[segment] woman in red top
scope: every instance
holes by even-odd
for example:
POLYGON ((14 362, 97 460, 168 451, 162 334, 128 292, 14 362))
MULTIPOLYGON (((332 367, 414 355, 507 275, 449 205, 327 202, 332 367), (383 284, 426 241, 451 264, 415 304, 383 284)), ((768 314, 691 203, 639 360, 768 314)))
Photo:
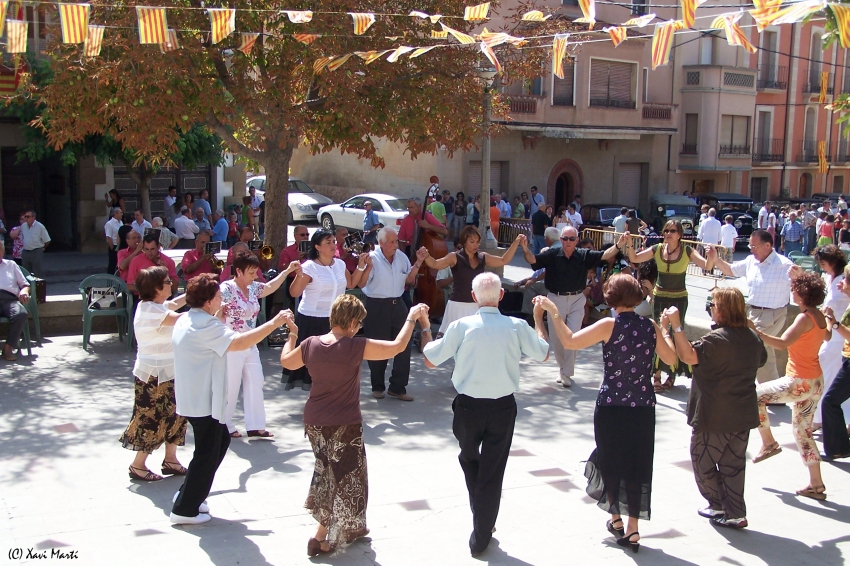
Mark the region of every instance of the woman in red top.
POLYGON ((820 500, 827 499, 820 468, 820 456, 812 435, 812 424, 816 406, 823 393, 823 375, 818 356, 820 346, 831 334, 824 316, 817 308, 825 300, 825 283, 819 275, 796 268, 791 271, 791 286, 793 299, 800 309, 800 313, 781 337, 768 336, 750 324, 766 345, 778 349, 787 349, 789 357, 785 377, 758 385, 757 389, 760 423, 758 429, 764 445, 753 460, 756 464, 782 451, 772 434, 766 405, 776 403, 792 403, 792 426, 795 439, 804 464, 808 468, 810 477, 809 485, 797 491, 798 495, 820 500))
POLYGON ((297 346, 298 329, 291 315, 287 315, 286 322, 290 333, 280 358, 283 367, 293 371, 306 365, 312 378, 312 385, 304 410, 305 435, 309 438, 316 460, 314 472, 305 506, 319 524, 316 535, 308 540, 308 557, 329 553, 342 543, 349 543, 368 534, 365 515, 368 496, 368 489, 365 446, 363 439, 362 415, 359 408, 360 371, 363 360, 388 360, 404 350, 411 337, 416 321, 425 329, 430 329, 427 306, 419 303, 410 310, 405 324, 393 342, 356 337, 367 311, 355 296, 344 294, 336 298, 331 308, 329 320, 331 331, 325 335, 308 337, 297 346))

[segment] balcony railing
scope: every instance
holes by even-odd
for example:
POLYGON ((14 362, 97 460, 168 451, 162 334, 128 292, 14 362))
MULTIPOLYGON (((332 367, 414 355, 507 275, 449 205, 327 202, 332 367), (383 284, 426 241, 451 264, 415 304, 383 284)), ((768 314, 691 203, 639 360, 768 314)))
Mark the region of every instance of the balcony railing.
MULTIPOLYGON (((815 94, 820 93, 821 88, 820 85, 820 71, 812 71, 807 74, 804 74, 804 80, 802 90, 803 93, 807 93, 815 94)), ((828 73, 826 94, 832 95, 834 91, 833 86, 834 73, 828 73)))
POLYGON ((797 157, 797 161, 803 163, 810 163, 818 161, 817 145, 817 141, 811 140, 804 140, 799 143, 800 150, 797 157))
POLYGON ((840 140, 837 145, 837 149, 835 161, 837 162, 844 163, 850 161, 850 149, 848 146, 848 140, 840 140))
POLYGON ((681 154, 686 155, 697 155, 697 144, 688 144, 683 144, 681 154))
POLYGON ((590 107, 597 107, 618 108, 627 109, 636 109, 636 101, 627 101, 608 99, 598 99, 590 98, 590 107))
POLYGON ((784 160, 784 139, 754 139, 754 150, 752 156, 752 162, 780 162, 784 160))
POLYGON ((751 147, 744 145, 720 145, 719 152, 719 156, 746 156, 751 154, 751 147))
POLYGON ((527 95, 514 95, 510 97, 510 112, 514 114, 532 114, 536 113, 537 107, 537 100, 542 97, 527 95))
POLYGON ((764 65, 759 67, 756 86, 758 90, 783 90, 787 89, 788 71, 788 66, 764 65))
POLYGON ((642 116, 644 119, 665 120, 670 120, 672 117, 672 112, 673 106, 665 104, 649 104, 645 103, 642 107, 642 116))

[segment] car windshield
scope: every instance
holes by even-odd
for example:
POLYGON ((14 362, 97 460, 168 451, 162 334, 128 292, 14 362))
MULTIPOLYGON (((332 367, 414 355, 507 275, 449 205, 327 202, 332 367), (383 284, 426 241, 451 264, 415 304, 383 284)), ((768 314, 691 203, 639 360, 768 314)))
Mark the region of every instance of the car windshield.
POLYGON ((742 212, 748 212, 753 204, 749 203, 723 203, 722 211, 742 212))
POLYGON ((290 180, 289 193, 305 193, 310 194, 315 193, 307 184, 300 180, 290 180))
POLYGON ((666 217, 677 216, 682 216, 693 217, 697 215, 697 206, 679 205, 673 205, 665 208, 665 213, 666 217))
POLYGON ((601 221, 613 220, 615 218, 620 214, 620 208, 604 208, 600 210, 600 217, 601 221))
POLYGON ((403 212, 407 211, 407 206, 406 202, 399 199, 388 199, 384 201, 389 207, 392 211, 397 212, 403 212))

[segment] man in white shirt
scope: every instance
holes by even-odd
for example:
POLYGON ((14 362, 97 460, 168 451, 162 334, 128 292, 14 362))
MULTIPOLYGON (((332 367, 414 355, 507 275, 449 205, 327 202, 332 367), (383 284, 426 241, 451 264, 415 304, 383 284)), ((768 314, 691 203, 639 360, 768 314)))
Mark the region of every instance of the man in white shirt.
POLYGON ((724 222, 720 232, 720 245, 725 248, 724 256, 723 259, 728 262, 732 262, 738 235, 737 230, 734 225, 734 218, 730 215, 725 215, 724 222))
POLYGON ((18 348, 18 343, 27 322, 28 315, 25 305, 29 302, 30 283, 26 280, 17 264, 13 261, 4 259, 4 247, 0 244, 0 315, 10 320, 8 332, 2 351, 2 357, 9 362, 17 360, 15 352, 18 348))
POLYGON ((168 195, 165 197, 164 202, 166 210, 174 205, 176 201, 177 197, 177 188, 171 184, 168 189, 168 195))
POLYGON ((23 234, 23 240, 24 248, 22 252, 22 266, 29 271, 29 273, 37 276, 43 278, 45 274, 42 267, 42 262, 43 252, 49 244, 51 240, 47 231, 43 224, 36 220, 36 214, 33 210, 25 211, 24 218, 24 223, 16 230, 11 231, 10 236, 13 240, 17 238, 19 234, 23 234))
POLYGON ((701 206, 701 213, 699 222, 700 224, 708 217, 708 213, 709 207, 707 204, 705 204, 701 206))
POLYGON ((503 200, 502 195, 496 192, 495 197, 496 201, 496 205, 500 213, 500 217, 505 218, 510 218, 512 215, 512 211, 509 203, 505 200, 503 200))
POLYGON ((106 273, 111 274, 115 273, 117 266, 117 251, 119 243, 119 238, 118 231, 123 225, 122 217, 124 212, 118 207, 112 208, 112 216, 110 220, 106 222, 104 229, 108 251, 108 265, 106 273))
POLYGON ((529 216, 533 214, 538 210, 539 206, 545 203, 545 197, 541 194, 539 194, 536 186, 532 186, 530 189, 530 206, 531 208, 529 216))
POLYGON ((583 222, 581 215, 576 210, 576 203, 571 203, 568 208, 568 214, 570 225, 578 231, 583 222))
POLYGON ((715 245, 719 243, 721 234, 721 224, 716 218, 716 210, 712 207, 708 212, 706 220, 701 223, 698 232, 698 239, 705 244, 715 245))
POLYGON ((176 234, 179 239, 178 246, 179 249, 190 249, 194 247, 194 242, 196 235, 200 231, 198 227, 191 217, 191 212, 188 207, 184 206, 181 209, 181 215, 175 219, 175 230, 176 234))
POLYGON ((767 200, 763 205, 758 214, 757 221, 757 229, 767 230, 769 226, 770 204, 767 200))
MULTIPOLYGON (((744 277, 748 288, 748 316, 759 330, 771 336, 780 336, 784 328, 791 291, 789 271, 794 264, 787 258, 775 252, 773 248, 773 237, 765 230, 755 230, 751 236, 749 247, 752 253, 747 258, 730 264, 719 257, 715 247, 708 252, 708 259, 727 276, 744 277)), ((757 371, 757 381, 762 384, 779 378, 774 348, 765 345, 768 356, 767 363, 757 371)))
POLYGON ((134 220, 131 225, 132 229, 137 232, 140 236, 144 237, 145 228, 152 228, 152 226, 144 217, 144 215, 141 209, 136 209, 134 212, 134 220))
POLYGON ((843 196, 844 195, 840 195, 837 202, 837 207, 841 213, 845 210, 848 210, 848 205, 846 201, 843 196))
POLYGON ((620 215, 614 218, 612 222, 614 229, 615 233, 624 233, 626 230, 626 224, 628 220, 628 208, 623 206, 620 210, 620 215))

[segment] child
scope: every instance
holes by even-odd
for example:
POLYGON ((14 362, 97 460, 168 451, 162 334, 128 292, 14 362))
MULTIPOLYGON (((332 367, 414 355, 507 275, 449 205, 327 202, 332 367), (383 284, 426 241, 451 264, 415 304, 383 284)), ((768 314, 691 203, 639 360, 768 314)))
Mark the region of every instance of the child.
POLYGON ((228 232, 226 242, 227 247, 229 248, 235 244, 237 240, 237 235, 239 227, 237 221, 237 215, 235 211, 231 211, 229 214, 228 223, 228 232))

